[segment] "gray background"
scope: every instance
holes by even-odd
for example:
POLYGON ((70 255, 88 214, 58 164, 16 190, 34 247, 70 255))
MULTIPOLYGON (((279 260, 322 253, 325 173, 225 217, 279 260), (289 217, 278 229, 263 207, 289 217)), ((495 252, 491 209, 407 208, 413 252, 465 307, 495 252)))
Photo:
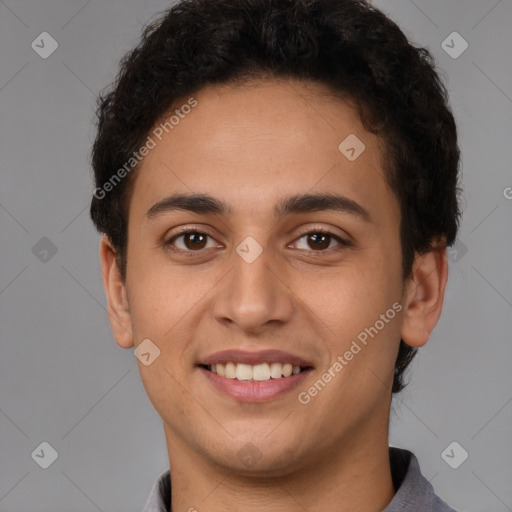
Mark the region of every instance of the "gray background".
MULTIPOLYGON (((144 393, 133 352, 116 347, 107 321, 98 254, 98 237, 87 215, 92 186, 88 154, 94 136, 93 113, 96 93, 114 79, 119 58, 137 42, 143 24, 170 4, 164 1, 108 0, 5 0, 0 3, 0 144, 1 166, 0 213, 1 244, 0 293, 0 511, 140 511, 155 478, 169 466, 161 421, 144 393), (58 451, 58 459, 47 469, 42 469, 30 455, 45 440, 58 451), (60 44, 53 55, 43 60, 30 45, 45 30, 60 44)), ((463 161, 464 216, 456 252, 450 253, 450 276, 442 319, 410 370, 410 386, 393 402, 390 444, 412 449, 439 495, 460 511, 512 511, 512 292, 512 214, 512 143, 511 1, 507 0, 458 1, 434 0, 382 0, 375 3, 390 15, 413 41, 430 48, 447 85, 459 130, 463 161), (443 459, 440 453, 455 440, 470 454, 467 460, 454 470, 443 459), (455 30, 470 44, 458 58, 450 57, 440 44, 455 30)), ((449 453, 453 462, 462 456, 460 447, 449 453)), ((447 42, 458 51, 461 41, 447 42)))

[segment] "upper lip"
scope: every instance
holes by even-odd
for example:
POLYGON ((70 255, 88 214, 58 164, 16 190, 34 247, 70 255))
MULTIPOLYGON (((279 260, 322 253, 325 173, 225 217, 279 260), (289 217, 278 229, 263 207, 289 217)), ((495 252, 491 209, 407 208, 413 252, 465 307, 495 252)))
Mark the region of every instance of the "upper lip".
POLYGON ((278 350, 264 350, 255 352, 243 351, 234 349, 219 351, 204 358, 197 364, 202 365, 225 364, 229 362, 252 365, 256 365, 264 363, 271 363, 275 362, 283 364, 289 363, 294 366, 309 367, 313 367, 312 363, 298 356, 278 350))

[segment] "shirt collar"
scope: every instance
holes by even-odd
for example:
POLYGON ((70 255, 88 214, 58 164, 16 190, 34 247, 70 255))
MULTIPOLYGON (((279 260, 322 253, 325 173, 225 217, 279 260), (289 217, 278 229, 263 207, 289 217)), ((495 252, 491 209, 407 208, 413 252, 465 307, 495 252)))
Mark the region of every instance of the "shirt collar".
POLYGON ((414 454, 407 450, 393 447, 389 447, 389 451, 391 470, 396 493, 392 500, 382 512, 416 511, 417 512, 456 512, 436 495, 432 486, 428 480, 422 475, 418 460, 414 454))
MULTIPOLYGON (((426 478, 421 474, 419 463, 415 455, 407 450, 393 447, 389 447, 389 453, 392 477, 396 493, 393 499, 382 512, 404 512, 408 511, 421 512, 457 512, 451 508, 436 495, 432 486, 426 478)), ((169 512, 171 504, 171 488, 170 473, 169 469, 161 474, 155 482, 150 493, 143 512, 169 512)))

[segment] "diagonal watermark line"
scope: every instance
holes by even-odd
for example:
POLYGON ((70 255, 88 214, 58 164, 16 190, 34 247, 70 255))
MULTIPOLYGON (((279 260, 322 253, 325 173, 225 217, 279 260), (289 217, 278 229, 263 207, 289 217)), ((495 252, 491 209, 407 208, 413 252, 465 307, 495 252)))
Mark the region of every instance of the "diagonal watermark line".
POLYGON ((470 232, 471 233, 472 233, 496 210, 499 206, 499 204, 481 220, 470 232))
POLYGON ((12 8, 7 5, 4 0, 0 0, 0 3, 4 5, 26 28, 29 28, 28 24, 18 15, 12 10, 12 8))
POLYGON ((268 265, 266 265, 267 267, 274 276, 275 277, 307 308, 310 312, 318 318, 326 329, 336 338, 337 336, 323 320, 323 319, 314 312, 296 293, 282 280, 276 275, 268 265))
POLYGON ((89 296, 104 310, 108 313, 107 309, 105 307, 102 303, 100 303, 98 299, 87 290, 71 273, 67 268, 62 265, 60 266, 89 296))
POLYGON ((22 68, 18 70, 11 79, 9 79, 7 83, 6 83, 0 88, 0 92, 11 82, 15 79, 18 74, 22 72, 29 63, 28 61, 26 64, 21 67, 22 68))
POLYGON ((278 483, 277 485, 297 504, 300 508, 306 512, 308 512, 297 500, 285 487, 278 483))
POLYGON ((193 309, 201 302, 206 295, 208 295, 213 288, 218 285, 219 282, 225 278, 227 274, 233 270, 233 267, 231 267, 217 282, 212 285, 208 291, 203 294, 201 298, 197 300, 181 318, 164 334, 163 338, 166 338, 171 331, 175 328, 177 324, 183 320, 190 312, 193 309))
POLYGON ((335 130, 335 128, 318 110, 313 106, 311 102, 306 99, 302 94, 298 92, 296 88, 290 83, 286 84, 288 85, 294 90, 295 94, 299 96, 302 100, 306 102, 310 108, 314 110, 318 116, 322 118, 331 128, 331 129, 335 130))
MULTIPOLYGON (((266 265, 267 267, 274 276, 295 296, 297 300, 301 302, 305 308, 309 310, 311 314, 312 314, 318 319, 325 329, 329 331, 334 338, 337 338, 336 334, 335 334, 319 315, 318 315, 283 281, 272 271, 268 265, 266 265)), ((329 360, 332 360, 332 351, 328 347, 328 345, 322 335, 319 336, 322 342, 329 353, 329 360)))
POLYGON ((19 225, 28 235, 29 233, 29 232, 21 222, 13 215, 1 204, 0 203, 0 208, 1 208, 19 225))
MULTIPOLYGON (((320 117, 330 126, 332 130, 335 130, 335 128, 307 99, 307 98, 300 94, 291 83, 286 84, 289 85, 300 98, 307 103, 309 107, 315 111, 319 117, 320 117)), ((375 170, 373 166, 368 167, 373 171, 380 177, 380 175, 376 169, 375 170)), ((326 176, 324 175, 315 184, 312 188, 320 181, 326 176)), ((326 174, 332 170, 332 166, 331 168, 326 174)))
MULTIPOLYGON (((339 162, 336 162, 311 186, 305 191, 305 195, 309 193, 328 175, 333 169, 339 165, 339 162)), ((375 166, 369 165, 366 168, 371 170, 380 178, 382 177, 381 176, 378 170, 373 167, 375 166)), ((271 227, 265 232, 268 233, 280 222, 278 219, 277 221, 273 223, 271 227)))
POLYGON ((275 427, 266 435, 264 439, 267 439, 280 425, 284 423, 284 421, 296 410, 292 410, 294 411, 290 411, 275 427))
MULTIPOLYGON (((320 181, 322 181, 338 164, 339 163, 334 163, 329 169, 329 170, 324 173, 310 188, 306 190, 306 193, 308 193, 316 187, 320 181)), ((277 221, 267 230, 267 234, 268 233, 277 225, 279 221, 277 221)))
POLYGON ((470 28, 473 29, 480 23, 484 19, 485 19, 490 12, 499 4, 500 4, 502 0, 498 0, 480 19, 470 28))
POLYGON ((106 391, 100 399, 78 420, 61 438, 61 440, 65 438, 87 415, 114 389, 132 370, 131 368, 124 373, 122 377, 117 380, 115 384, 110 387, 108 391, 106 391))
MULTIPOLYGON (((200 502, 201 503, 205 501, 209 496, 213 494, 222 483, 226 480, 229 475, 226 475, 223 479, 218 482, 214 487, 200 502)), ((234 471, 229 471, 230 474, 234 473, 234 471)))
POLYGON ((106 307, 97 300, 78 280, 73 276, 69 270, 62 265, 60 266, 89 296, 106 312, 108 317, 112 320, 115 320, 118 325, 126 332, 128 332, 127 330, 114 316, 110 316, 106 307))
POLYGON ((66 224, 64 228, 60 231, 61 234, 80 216, 88 207, 88 205, 86 205, 79 213, 75 215, 71 221, 66 224))
POLYGON ((95 97, 96 95, 96 93, 79 77, 65 62, 61 60, 61 63, 79 80, 95 97))
POLYGON ((104 512, 103 511, 87 494, 70 478, 65 472, 61 470, 61 472, 78 490, 95 506, 100 512, 104 512))
POLYGON ((439 28, 439 26, 423 11, 413 0, 408 0, 426 17, 438 30, 439 28))
POLYGON ((17 485, 30 473, 28 472, 26 472, 24 476, 19 479, 1 498, 0 499, 1 502, 17 485))
POLYGON ((4 286, 5 287, 1 290, 0 291, 0 295, 19 277, 28 267, 28 265, 26 265, 8 284, 4 286))
POLYGON ((472 472, 477 479, 497 498, 509 511, 512 510, 493 490, 476 474, 474 470, 472 470, 472 472))
POLYGON ((226 430, 224 426, 201 404, 189 391, 189 390, 182 385, 169 371, 167 368, 163 368, 169 375, 182 389, 184 391, 214 420, 231 438, 233 438, 232 434, 226 430))
POLYGON ((475 63, 476 62, 472 60, 473 65, 493 84, 512 104, 512 98, 509 97, 496 83, 475 63))
MULTIPOLYGON (((386 384, 382 378, 375 373, 370 367, 366 366, 366 369, 369 371, 381 382, 385 389, 391 391, 393 383, 393 379, 390 383, 386 384)), ((393 400, 393 396, 392 394, 392 398, 393 400)))
POLYGON ((512 400, 512 398, 510 398, 490 419, 471 437, 471 441, 487 427, 501 412, 512 400))
POLYGON ((512 309, 512 303, 494 287, 476 268, 472 264, 471 266, 476 273, 496 292, 512 309))
POLYGON ((437 475, 439 475, 439 472, 436 472, 432 477, 427 480, 431 483, 434 478, 436 478, 437 475))
POLYGON ((399 396, 395 397, 400 400, 400 401, 423 425, 437 438, 439 438, 438 434, 425 422, 414 412, 412 408, 407 405, 399 396))
POLYGON ((167 163, 162 162, 163 166, 173 174, 182 184, 192 192, 192 190, 187 183, 186 183, 175 173, 173 169, 166 164, 167 163))
POLYGON ((86 4, 67 21, 61 28, 61 30, 65 28, 74 18, 80 14, 85 7, 87 7, 92 0, 88 0, 86 4))
POLYGON ((19 430, 28 440, 29 438, 29 436, 13 421, 0 407, 0 412, 19 430))
MULTIPOLYGON (((193 193, 194 192, 187 183, 184 182, 182 178, 178 176, 174 170, 170 168, 167 164, 163 163, 163 166, 169 170, 181 183, 193 193)), ((225 222, 224 222, 220 216, 217 216, 217 218, 222 224, 227 230, 228 228, 228 227, 225 222)))
MULTIPOLYGON (((392 398, 395 398, 399 400, 428 430, 437 438, 439 438, 439 437, 435 431, 415 413, 411 407, 407 405, 403 399, 402 400, 400 396, 396 395, 392 398)), ((369 367, 368 370, 386 387, 386 383, 374 372, 369 367)))

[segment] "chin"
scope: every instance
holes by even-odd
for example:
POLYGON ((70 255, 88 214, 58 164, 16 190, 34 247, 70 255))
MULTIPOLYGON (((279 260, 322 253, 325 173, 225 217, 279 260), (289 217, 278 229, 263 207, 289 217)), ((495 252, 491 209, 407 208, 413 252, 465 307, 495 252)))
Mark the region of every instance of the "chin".
POLYGON ((237 474, 253 478, 282 477, 293 473, 302 467, 299 443, 290 443, 290 437, 283 436, 279 438, 274 438, 270 443, 267 434, 260 437, 248 435, 242 439, 230 440, 228 448, 219 446, 217 453, 212 453, 211 457, 215 463, 231 471, 235 471, 237 474))

